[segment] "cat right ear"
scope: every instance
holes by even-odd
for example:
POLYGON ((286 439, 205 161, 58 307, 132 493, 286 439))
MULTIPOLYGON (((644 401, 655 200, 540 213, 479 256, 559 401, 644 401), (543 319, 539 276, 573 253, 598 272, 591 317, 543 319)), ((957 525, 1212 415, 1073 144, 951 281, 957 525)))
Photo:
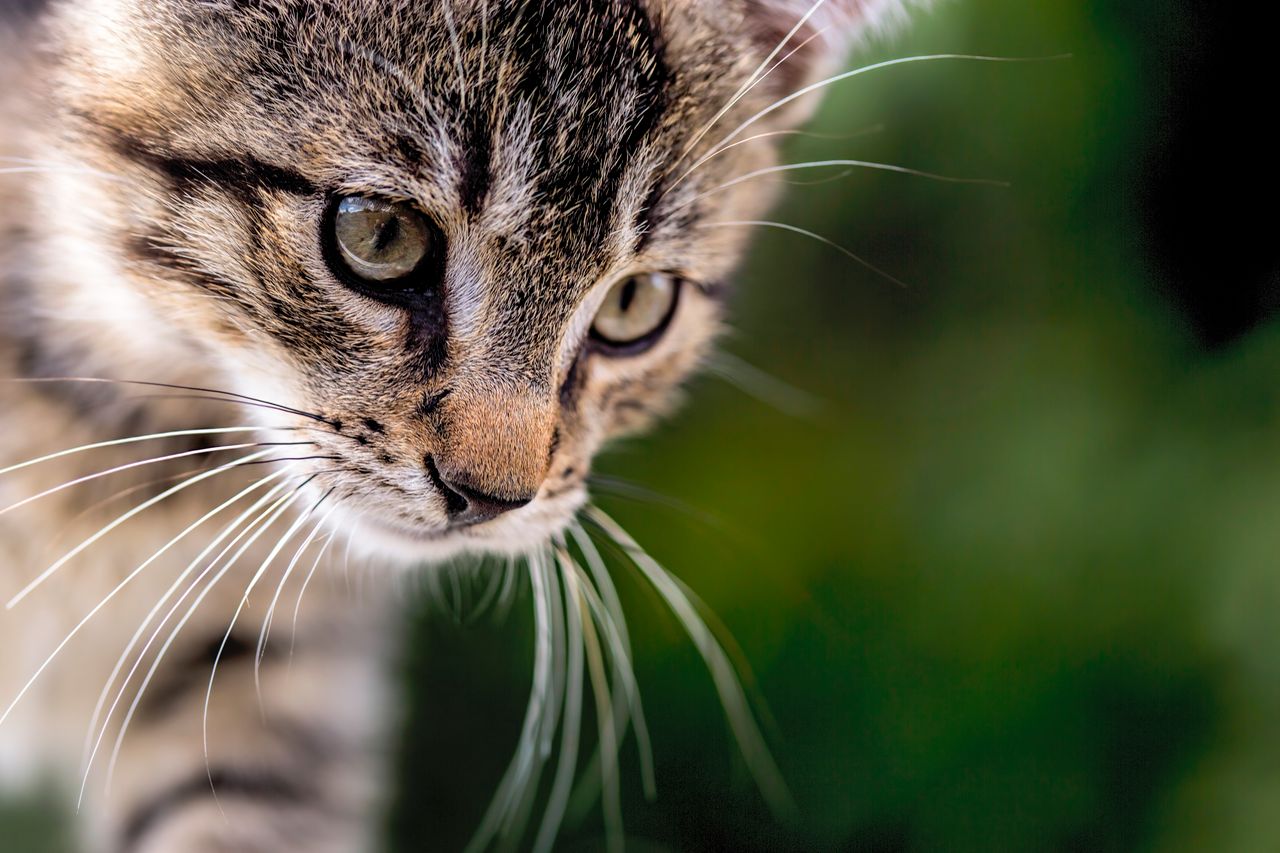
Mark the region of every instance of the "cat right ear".
POLYGON ((910 0, 743 0, 749 36, 767 60, 766 66, 775 69, 769 73, 791 92, 832 73, 842 65, 852 46, 869 38, 901 27, 907 20, 910 0))

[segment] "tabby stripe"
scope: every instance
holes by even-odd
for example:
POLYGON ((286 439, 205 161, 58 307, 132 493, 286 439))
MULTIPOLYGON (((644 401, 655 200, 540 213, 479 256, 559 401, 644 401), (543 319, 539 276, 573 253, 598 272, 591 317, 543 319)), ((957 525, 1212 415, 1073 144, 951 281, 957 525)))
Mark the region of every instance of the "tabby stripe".
POLYGON ((459 193, 463 208, 474 216, 482 209, 492 181, 492 146, 490 138, 492 131, 484 111, 476 110, 468 115, 466 132, 467 136, 462 162, 458 164, 460 175, 459 193))
POLYGON ((253 190, 268 190, 304 196, 316 195, 321 191, 312 181, 296 171, 262 161, 245 154, 230 155, 212 154, 199 157, 157 150, 153 146, 129 135, 117 132, 113 134, 111 147, 123 157, 166 176, 178 190, 190 192, 213 184, 235 194, 251 204, 259 203, 253 190))
POLYGON ((220 669, 224 671, 238 662, 247 663, 255 659, 256 647, 233 634, 227 641, 224 649, 221 638, 211 638, 208 644, 194 652, 171 669, 165 667, 169 677, 157 681, 145 695, 139 710, 140 719, 155 720, 167 714, 187 695, 198 687, 203 688, 207 682, 207 672, 216 659, 220 669), (221 659, 217 656, 221 649, 221 659))
POLYGON ((265 770, 215 766, 194 774, 185 781, 174 785, 132 811, 124 824, 118 848, 119 853, 127 853, 137 848, 146 836, 166 820, 175 817, 185 809, 215 799, 225 801, 238 800, 277 806, 311 806, 321 813, 325 812, 318 789, 302 783, 296 778, 265 770))

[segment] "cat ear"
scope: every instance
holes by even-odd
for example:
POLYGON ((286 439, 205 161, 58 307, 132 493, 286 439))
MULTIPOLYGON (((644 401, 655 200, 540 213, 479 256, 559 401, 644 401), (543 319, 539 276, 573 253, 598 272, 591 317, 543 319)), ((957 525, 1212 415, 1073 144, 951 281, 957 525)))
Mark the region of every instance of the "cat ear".
POLYGON ((771 74, 793 89, 833 72, 843 63, 854 45, 871 37, 897 29, 906 22, 910 0, 745 0, 747 24, 762 56, 773 56, 770 66, 780 63, 771 74))

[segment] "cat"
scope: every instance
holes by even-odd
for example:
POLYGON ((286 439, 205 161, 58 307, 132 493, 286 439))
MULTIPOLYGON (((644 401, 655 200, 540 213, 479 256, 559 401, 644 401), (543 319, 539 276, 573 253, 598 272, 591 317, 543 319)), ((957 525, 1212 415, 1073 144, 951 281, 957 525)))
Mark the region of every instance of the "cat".
MULTIPOLYGON (((802 122, 853 42, 905 20, 908 3, 878 0, 65 0, 32 6, 8 30, 0 79, 0 323, 0 537, 0 780, 17 783, 53 771, 78 803, 84 849, 130 853, 369 850, 375 847, 397 699, 385 672, 399 640, 396 594, 389 590, 357 604, 331 578, 352 553, 386 575, 472 553, 526 559, 539 626, 534 688, 520 748, 472 845, 551 849, 575 769, 583 674, 603 652, 610 668, 602 741, 643 726, 621 615, 589 532, 618 541, 676 610, 710 664, 751 767, 772 801, 786 800, 727 662, 682 588, 588 501, 587 475, 602 444, 645 428, 678 402, 680 384, 706 360, 720 331, 731 275, 774 192, 779 140, 802 122), (524 822, 556 732, 561 732, 546 814, 526 836, 524 822)), ((618 784, 604 769, 607 814, 618 784)))

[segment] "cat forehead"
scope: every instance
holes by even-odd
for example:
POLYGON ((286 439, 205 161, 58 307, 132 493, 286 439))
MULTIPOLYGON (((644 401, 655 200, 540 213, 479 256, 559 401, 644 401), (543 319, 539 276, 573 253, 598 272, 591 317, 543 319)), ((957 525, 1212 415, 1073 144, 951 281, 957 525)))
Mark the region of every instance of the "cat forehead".
POLYGON ((168 2, 159 16, 137 5, 131 20, 142 41, 166 43, 168 50, 148 52, 157 64, 140 76, 175 97, 133 101, 127 107, 145 113, 122 121, 173 140, 184 150, 217 143, 229 148, 259 148, 265 160, 305 163, 309 168, 394 194, 409 179, 433 196, 438 208, 473 215, 485 207, 505 230, 553 225, 590 226, 598 242, 608 235, 620 195, 633 208, 642 203, 643 179, 627 180, 629 173, 649 169, 674 145, 663 125, 673 100, 673 77, 660 27, 640 3, 609 0, 563 3, 521 2, 306 2, 168 2), (538 216, 562 221, 538 223, 538 216))

